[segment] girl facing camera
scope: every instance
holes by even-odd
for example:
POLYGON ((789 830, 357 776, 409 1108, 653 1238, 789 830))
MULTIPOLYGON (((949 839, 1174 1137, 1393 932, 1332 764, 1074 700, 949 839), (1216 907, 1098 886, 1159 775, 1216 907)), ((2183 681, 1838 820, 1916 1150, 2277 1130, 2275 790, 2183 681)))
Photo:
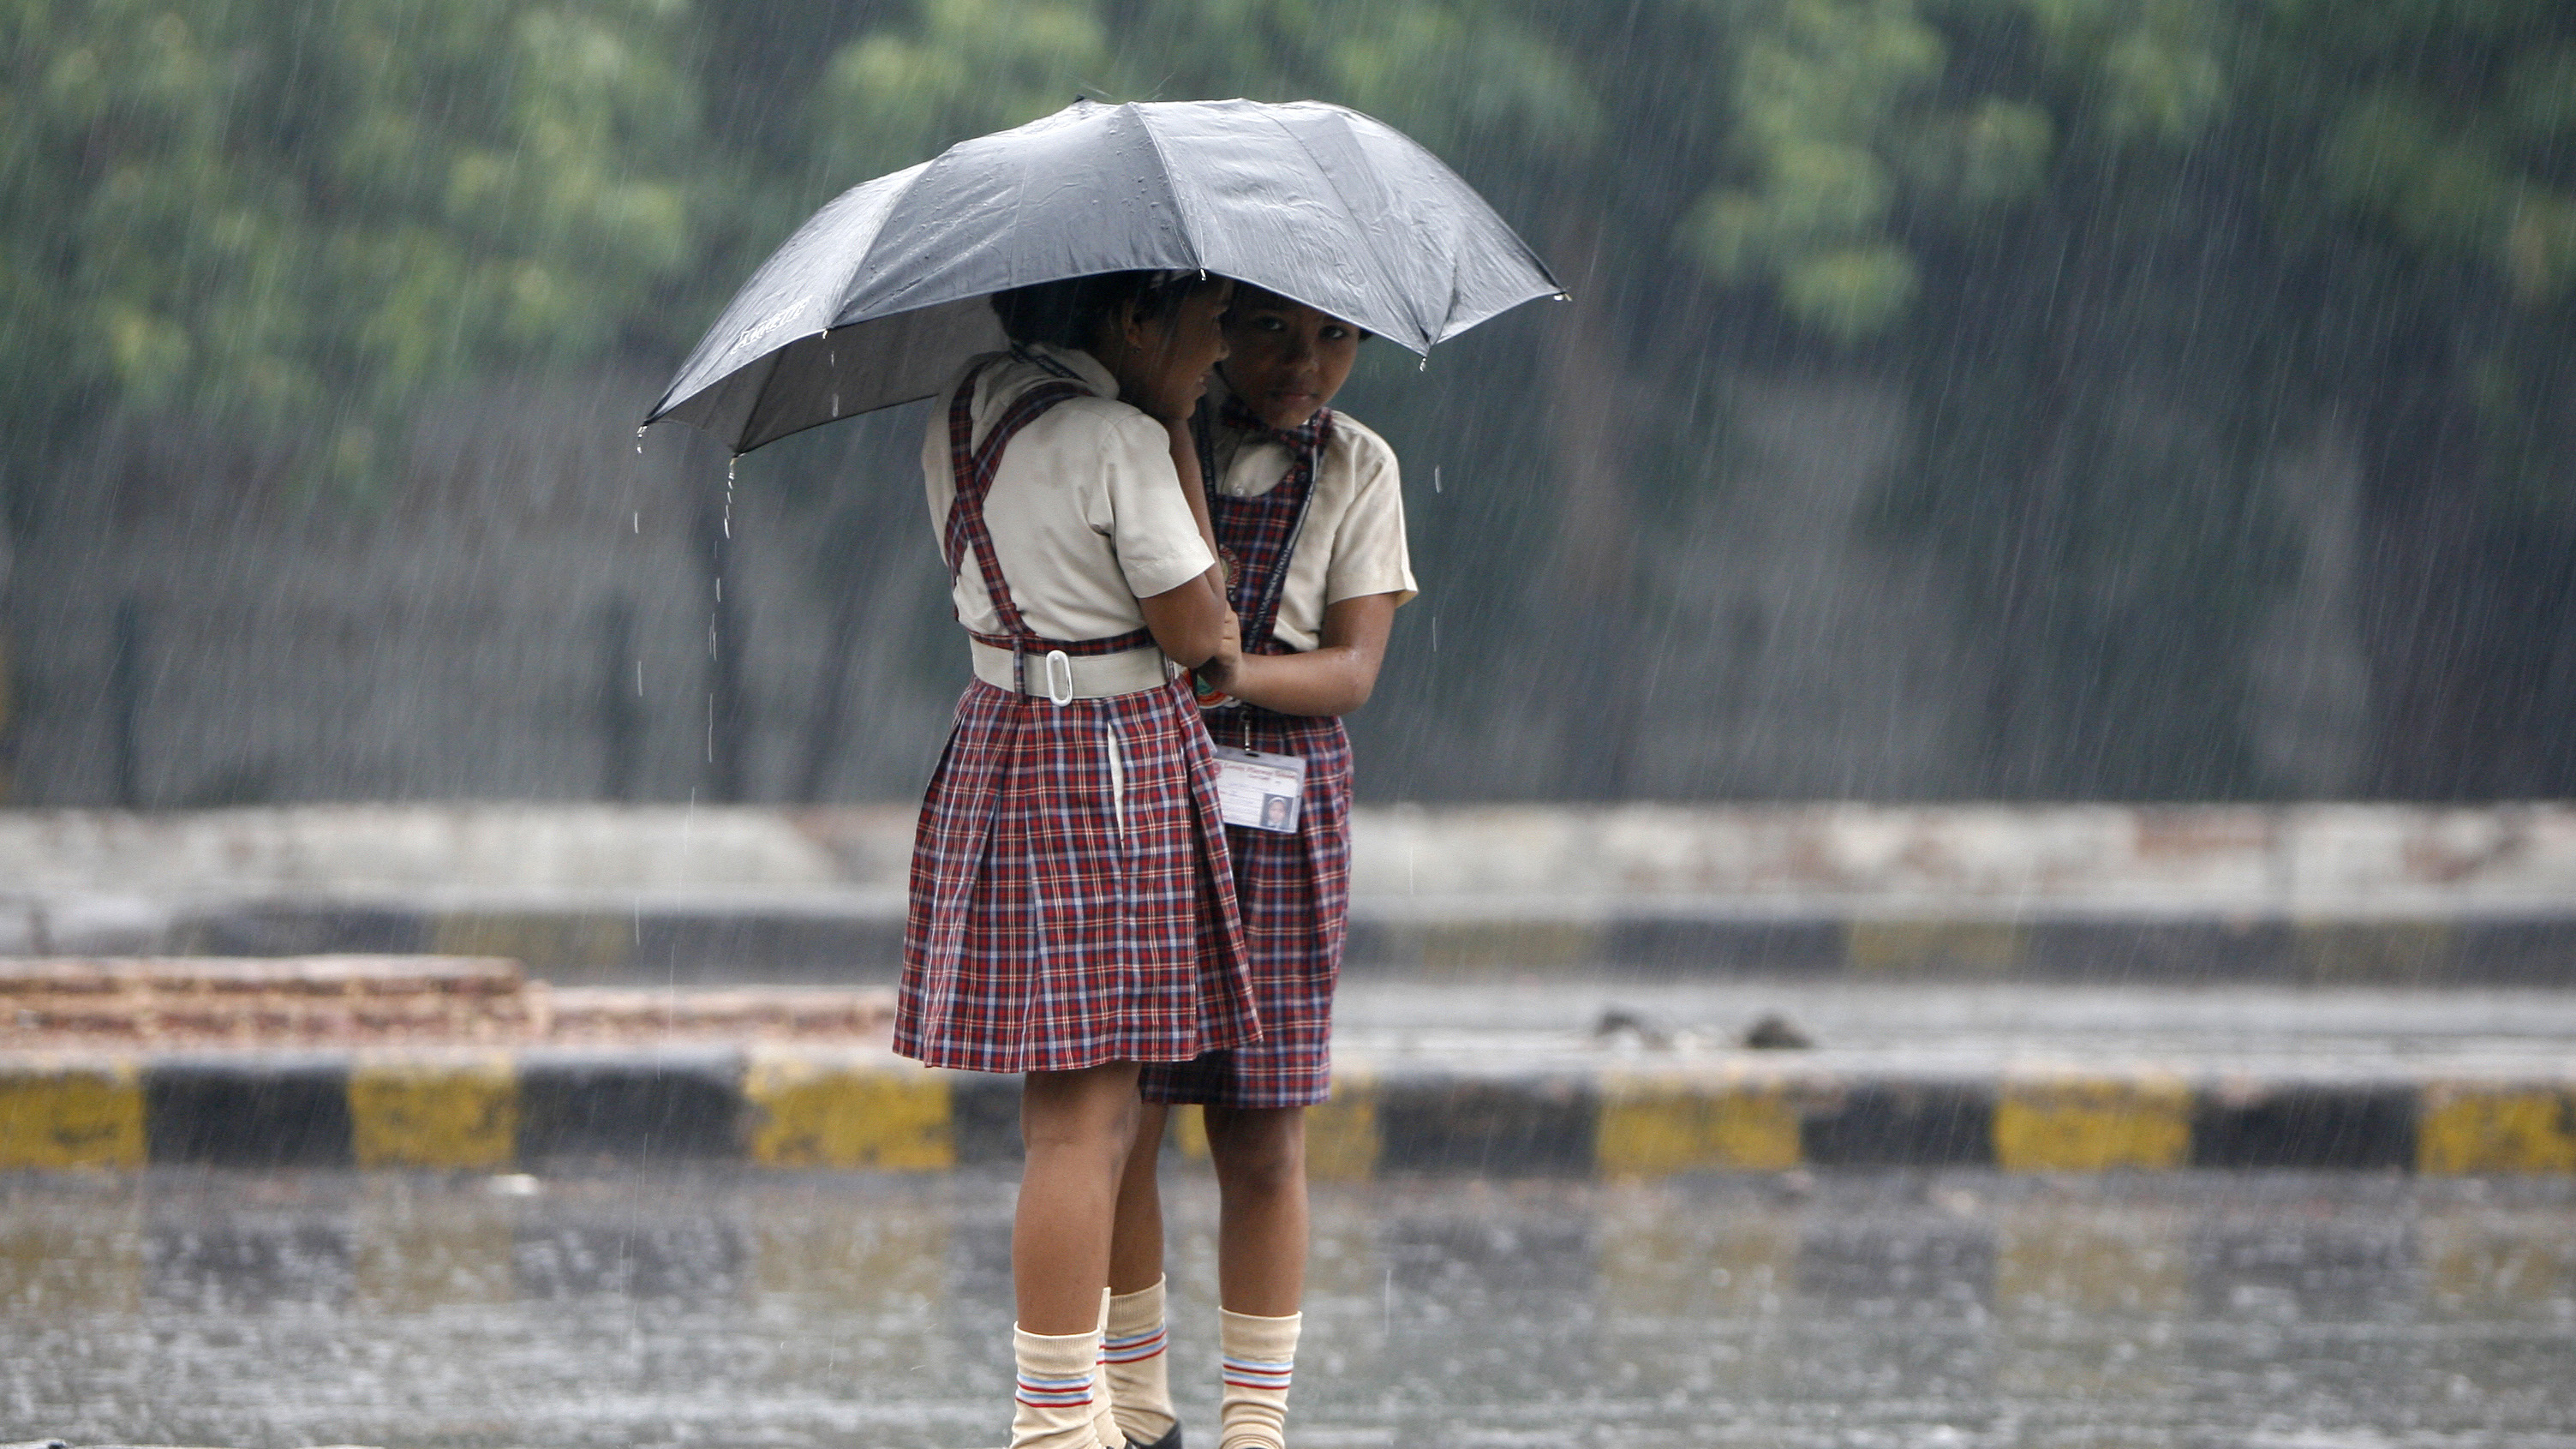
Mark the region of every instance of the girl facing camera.
POLYGON ((1164 1357, 1163 1241, 1156 1166, 1169 1105, 1200 1104, 1220 1188, 1219 1280, 1222 1387, 1217 1449, 1283 1449, 1307 1252, 1304 1109, 1329 1095, 1331 1006, 1347 925, 1351 751, 1340 717, 1363 705, 1375 683, 1396 608, 1413 597, 1396 456, 1377 434, 1328 406, 1351 372, 1364 332, 1291 298, 1238 286, 1224 329, 1228 350, 1196 419, 1217 542, 1231 572, 1229 592, 1238 627, 1198 671, 1200 701, 1224 766, 1266 781, 1303 778, 1288 796, 1243 792, 1256 805, 1226 830, 1263 1034, 1258 1041, 1214 1048, 1185 1063, 1153 1063, 1140 1075, 1146 1108, 1120 1191, 1105 1348, 1119 1425, 1131 1445, 1179 1449, 1164 1357))

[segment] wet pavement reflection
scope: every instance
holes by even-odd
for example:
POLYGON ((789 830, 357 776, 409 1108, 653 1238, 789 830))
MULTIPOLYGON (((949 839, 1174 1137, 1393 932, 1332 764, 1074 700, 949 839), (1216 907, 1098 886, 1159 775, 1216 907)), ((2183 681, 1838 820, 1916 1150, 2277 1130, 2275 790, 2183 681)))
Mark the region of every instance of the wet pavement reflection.
MULTIPOLYGON (((1319 1187, 1297 1445, 2270 1446, 2576 1446, 2576 1185, 2563 1181, 2187 1173, 2118 1180, 1856 1172, 1622 1186, 1425 1179, 1319 1187)), ((412 1449, 703 1444, 959 1449, 1000 1442, 1007 1414, 1008 1179, 625 1174, 552 1180, 157 1172, 123 1180, 13 1179, 0 1189, 0 1437, 244 1446, 357 1443, 412 1449)), ((1213 1426, 1213 1192, 1203 1174, 1181 1174, 1174 1191, 1175 1381, 1192 1431, 1213 1426)))

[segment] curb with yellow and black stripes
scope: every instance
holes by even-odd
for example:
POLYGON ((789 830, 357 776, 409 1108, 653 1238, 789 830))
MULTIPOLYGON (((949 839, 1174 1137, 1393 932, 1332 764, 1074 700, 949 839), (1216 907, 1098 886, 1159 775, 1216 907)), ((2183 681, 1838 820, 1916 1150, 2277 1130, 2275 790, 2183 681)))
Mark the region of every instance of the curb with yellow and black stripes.
MULTIPOLYGON (((1945 1077, 1843 1075, 1727 1063, 1653 1070, 1598 1068, 1471 1074, 1410 1064, 1345 1065, 1331 1100, 1308 1117, 1309 1170, 1337 1181, 1413 1175, 1637 1178, 1802 1168, 1987 1167, 2019 1172, 2209 1169, 2371 1170, 2433 1174, 2576 1173, 2576 1072, 2556 1080, 2323 1080, 2130 1074, 2088 1076, 2012 1071, 1945 1077)), ((877 1052, 802 1048, 45 1055, 0 1056, 0 1170, 131 1169, 152 1166, 560 1171, 612 1164, 938 1172, 1017 1160, 1017 1078, 935 1071, 877 1052)), ((1174 1128, 1185 1153, 1205 1151, 1190 1113, 1174 1128)))
MULTIPOLYGON (((1993 916, 1877 914, 1822 908, 1747 909, 1715 915, 1611 909, 1596 919, 1423 914, 1412 902, 1364 899, 1354 902, 1346 960, 1355 974, 1449 979, 1501 970, 1519 973, 1618 968, 1696 976, 1779 973, 1819 979, 2295 984, 2329 986, 2566 986, 2576 954, 2576 911, 2500 910, 2409 915, 2241 912, 2211 908, 2174 911, 2022 911, 1993 916)), ((854 963, 877 963, 888 981, 900 959, 904 918, 899 900, 862 907, 697 907, 641 901, 631 909, 457 908, 391 900, 358 904, 284 899, 191 903, 176 908, 151 951, 185 955, 415 954, 518 959, 533 973, 564 983, 648 976, 658 984, 676 967, 686 982, 848 981, 854 963)))

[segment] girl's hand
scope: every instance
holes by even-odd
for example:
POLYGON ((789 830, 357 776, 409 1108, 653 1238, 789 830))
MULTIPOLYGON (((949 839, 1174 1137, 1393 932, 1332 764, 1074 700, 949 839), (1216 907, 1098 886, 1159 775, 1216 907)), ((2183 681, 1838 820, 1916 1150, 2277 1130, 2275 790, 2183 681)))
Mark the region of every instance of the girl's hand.
POLYGON ((1229 607, 1224 616, 1215 653, 1197 668, 1196 675, 1200 681, 1221 691, 1229 690, 1239 672, 1242 657, 1240 619, 1229 607))

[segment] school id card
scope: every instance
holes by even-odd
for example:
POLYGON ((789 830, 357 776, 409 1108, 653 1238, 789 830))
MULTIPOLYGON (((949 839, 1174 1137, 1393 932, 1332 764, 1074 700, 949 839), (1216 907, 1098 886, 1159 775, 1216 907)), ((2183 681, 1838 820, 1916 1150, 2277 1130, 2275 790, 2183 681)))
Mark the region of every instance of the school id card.
POLYGON ((1228 825, 1286 834, 1297 832, 1307 763, 1301 756, 1260 752, 1216 745, 1218 768, 1217 786, 1223 822, 1228 825))

